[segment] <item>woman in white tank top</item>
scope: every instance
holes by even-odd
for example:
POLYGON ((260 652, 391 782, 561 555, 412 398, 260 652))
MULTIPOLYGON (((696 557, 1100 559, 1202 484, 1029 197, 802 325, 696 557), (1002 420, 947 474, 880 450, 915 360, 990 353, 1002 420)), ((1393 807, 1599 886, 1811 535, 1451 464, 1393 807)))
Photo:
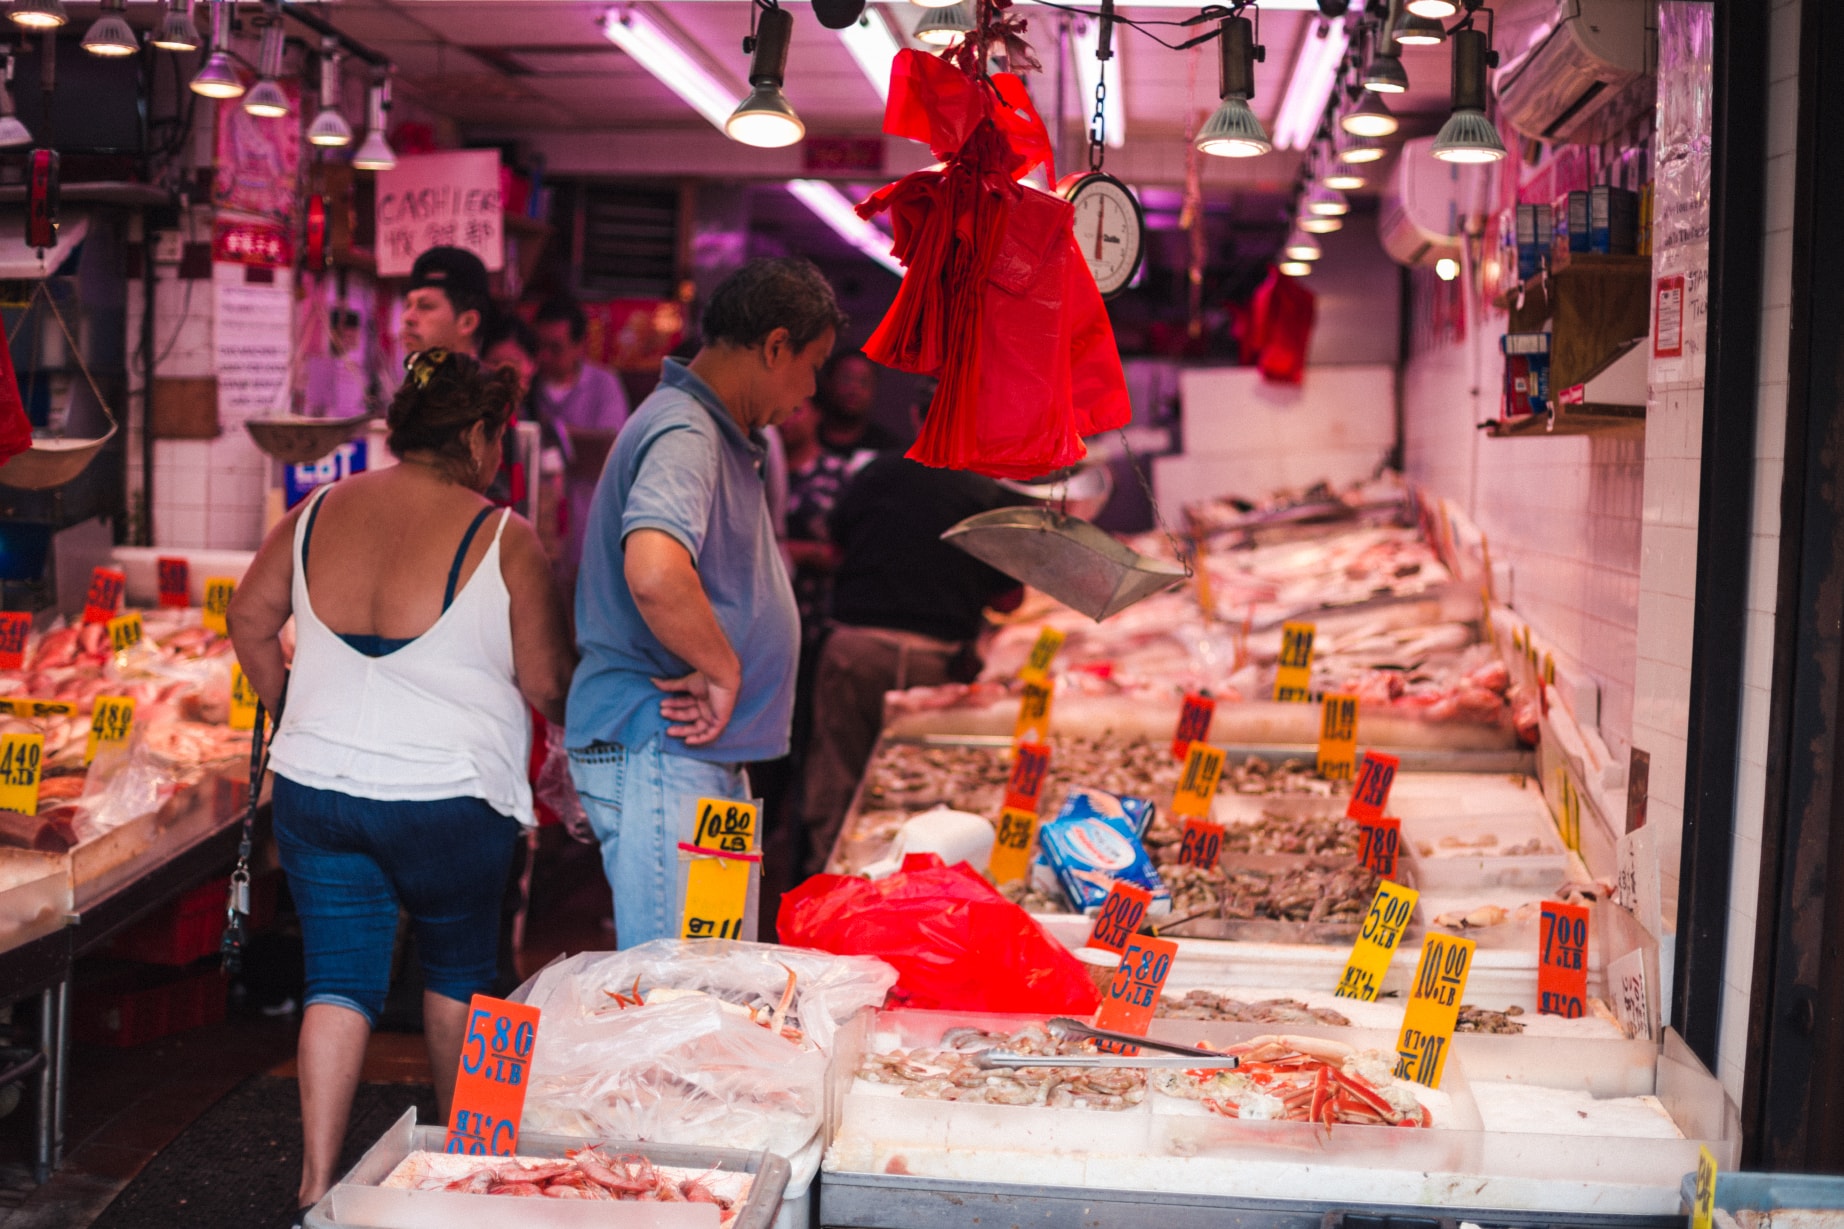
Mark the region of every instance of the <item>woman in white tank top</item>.
POLYGON ((278 724, 272 748, 276 840, 302 922, 308 985, 298 1054, 305 1143, 300 1205, 316 1203, 331 1183, 371 1029, 384 1003, 399 907, 411 914, 424 971, 424 1025, 441 1116, 446 1121, 469 998, 494 987, 499 907, 520 825, 533 823, 527 765, 532 738, 526 703, 558 723, 576 656, 542 546, 530 525, 481 497, 497 473, 516 386, 507 373, 485 373, 473 358, 434 350, 411 356, 406 380, 389 409, 390 447, 403 464, 353 476, 306 499, 272 530, 233 600, 229 625, 240 663, 278 724), (296 629, 292 663, 285 656, 280 633, 291 617, 296 629))

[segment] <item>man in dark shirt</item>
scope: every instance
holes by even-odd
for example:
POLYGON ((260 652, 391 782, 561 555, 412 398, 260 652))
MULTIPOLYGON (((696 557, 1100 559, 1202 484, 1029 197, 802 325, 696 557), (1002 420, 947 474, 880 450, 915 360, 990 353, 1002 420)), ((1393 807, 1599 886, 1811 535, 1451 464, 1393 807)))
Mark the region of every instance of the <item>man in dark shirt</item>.
POLYGON ((832 356, 822 374, 815 400, 822 416, 817 439, 824 450, 835 455, 848 457, 861 450, 880 452, 900 451, 902 444, 892 432, 871 418, 876 399, 877 366, 860 351, 843 351, 832 356))
POLYGON ((1019 583, 939 538, 946 529, 974 514, 1030 502, 988 478, 967 472, 930 468, 893 454, 871 462, 847 485, 830 518, 832 542, 840 557, 832 594, 833 627, 820 657, 814 691, 813 728, 807 751, 801 813, 810 841, 808 873, 822 871, 882 725, 884 692, 972 679, 979 669, 975 644, 984 626, 984 608, 1017 603, 1019 583))

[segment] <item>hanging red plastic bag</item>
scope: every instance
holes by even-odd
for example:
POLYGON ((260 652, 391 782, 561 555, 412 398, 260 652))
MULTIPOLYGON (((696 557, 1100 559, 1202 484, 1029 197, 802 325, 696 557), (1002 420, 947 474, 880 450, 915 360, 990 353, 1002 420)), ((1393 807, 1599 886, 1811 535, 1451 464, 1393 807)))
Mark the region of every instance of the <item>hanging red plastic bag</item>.
POLYGON ((917 1008, 999 1012, 1089 1015, 1099 1006, 1099 995, 1082 965, 1018 906, 1007 900, 966 863, 947 866, 934 854, 906 857, 903 870, 877 881, 834 875, 815 875, 783 898, 777 919, 780 942, 847 955, 875 955, 898 970, 892 1003, 917 1008))
POLYGON ((1233 308, 1234 330, 1243 364, 1257 366, 1268 381, 1301 384, 1316 316, 1316 296, 1297 280, 1272 269, 1246 305, 1233 308))
POLYGON ((17 377, 3 323, 0 323, 0 464, 31 448, 32 430, 18 387, 17 377))

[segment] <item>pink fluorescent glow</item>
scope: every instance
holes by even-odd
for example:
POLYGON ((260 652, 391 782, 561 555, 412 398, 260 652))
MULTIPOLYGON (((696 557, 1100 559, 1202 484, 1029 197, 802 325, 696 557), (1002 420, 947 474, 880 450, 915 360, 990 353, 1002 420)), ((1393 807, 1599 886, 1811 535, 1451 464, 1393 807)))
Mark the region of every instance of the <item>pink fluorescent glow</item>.
POLYGON ((1316 29, 1309 28, 1294 63, 1287 90, 1272 129, 1274 144, 1279 149, 1306 149, 1316 133, 1335 83, 1340 64, 1347 48, 1347 33, 1342 23, 1313 23, 1326 25, 1322 38, 1316 29))

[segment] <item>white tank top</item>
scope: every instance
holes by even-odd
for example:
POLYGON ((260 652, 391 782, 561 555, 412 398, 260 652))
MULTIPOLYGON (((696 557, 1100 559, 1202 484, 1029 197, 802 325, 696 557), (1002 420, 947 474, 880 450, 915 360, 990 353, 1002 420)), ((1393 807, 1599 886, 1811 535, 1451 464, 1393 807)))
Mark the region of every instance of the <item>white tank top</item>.
POLYGON ((307 589, 302 546, 313 508, 296 522, 292 603, 296 626, 296 646, 284 712, 272 746, 271 765, 279 774, 301 785, 384 801, 477 797, 527 826, 535 823, 528 771, 532 725, 514 677, 510 621, 510 597, 500 569, 500 541, 509 513, 503 513, 483 561, 433 626, 413 641, 382 657, 369 657, 350 646, 316 617, 307 589))

